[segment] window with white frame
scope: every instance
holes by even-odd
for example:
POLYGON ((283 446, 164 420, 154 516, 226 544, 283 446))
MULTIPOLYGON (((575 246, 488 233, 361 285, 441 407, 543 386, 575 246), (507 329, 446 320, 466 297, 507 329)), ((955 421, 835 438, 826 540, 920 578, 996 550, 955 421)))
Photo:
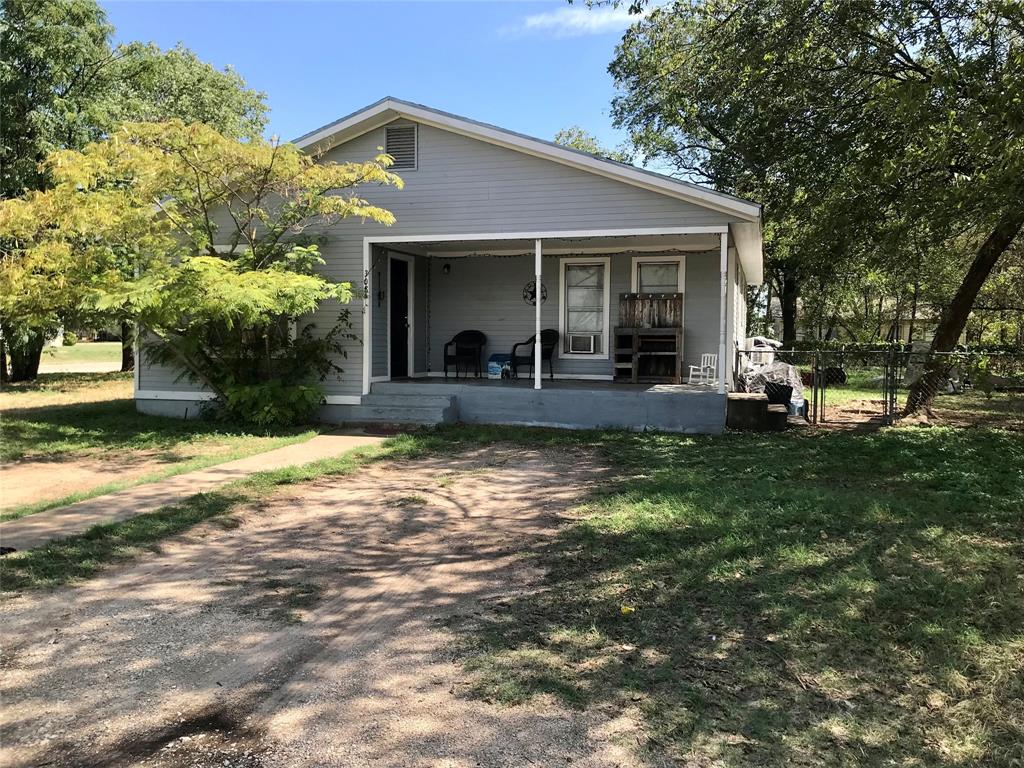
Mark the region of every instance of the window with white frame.
POLYGON ((608 259, 565 259, 562 264, 560 307, 561 311, 562 355, 607 356, 607 334, 609 306, 608 259))
POLYGON ((640 293, 671 293, 682 292, 684 280, 682 256, 669 256, 665 257, 651 256, 635 257, 632 279, 632 291, 640 293))

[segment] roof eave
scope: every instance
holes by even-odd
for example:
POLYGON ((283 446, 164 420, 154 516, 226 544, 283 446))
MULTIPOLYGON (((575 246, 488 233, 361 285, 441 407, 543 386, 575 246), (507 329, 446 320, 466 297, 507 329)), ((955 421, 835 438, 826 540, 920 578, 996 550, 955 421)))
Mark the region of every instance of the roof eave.
POLYGON ((730 224, 730 233, 741 265, 743 269, 745 280, 748 285, 754 286, 761 285, 764 280, 763 255, 763 241, 761 225, 759 222, 737 222, 730 224))

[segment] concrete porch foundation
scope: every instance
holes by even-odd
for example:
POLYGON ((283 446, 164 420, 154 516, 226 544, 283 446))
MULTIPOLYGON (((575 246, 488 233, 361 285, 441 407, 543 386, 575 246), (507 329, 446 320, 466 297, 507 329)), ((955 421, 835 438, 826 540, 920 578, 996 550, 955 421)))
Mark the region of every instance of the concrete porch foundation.
POLYGON ((424 403, 432 403, 436 397, 451 398, 451 407, 443 418, 433 422, 454 421, 477 424, 500 424, 584 429, 607 428, 717 434, 725 430, 726 396, 708 388, 679 385, 629 385, 598 381, 545 380, 543 389, 535 391, 527 380, 500 381, 481 379, 423 379, 374 383, 363 404, 382 400, 392 409, 401 402, 420 413, 424 403))

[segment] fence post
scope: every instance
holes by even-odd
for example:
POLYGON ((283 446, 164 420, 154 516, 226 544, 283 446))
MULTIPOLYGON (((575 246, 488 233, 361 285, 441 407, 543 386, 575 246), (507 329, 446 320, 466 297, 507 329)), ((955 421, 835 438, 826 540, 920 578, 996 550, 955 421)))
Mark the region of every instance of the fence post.
POLYGON ((883 424, 888 425, 892 424, 893 408, 892 398, 893 386, 893 376, 894 360, 892 348, 888 348, 884 359, 883 380, 883 424))
POLYGON ((817 350, 814 351, 812 359, 812 388, 813 410, 813 422, 816 426, 819 421, 819 394, 818 389, 820 376, 819 375, 819 360, 817 350))

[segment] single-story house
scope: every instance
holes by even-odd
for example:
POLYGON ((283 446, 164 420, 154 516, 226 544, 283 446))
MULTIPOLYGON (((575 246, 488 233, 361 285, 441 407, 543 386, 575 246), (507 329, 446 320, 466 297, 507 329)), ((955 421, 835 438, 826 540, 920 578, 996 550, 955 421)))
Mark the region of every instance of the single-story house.
MULTIPOLYGON (((329 228, 321 248, 328 277, 364 288, 353 309, 354 342, 343 362, 344 375, 324 381, 326 400, 320 416, 329 422, 470 422, 715 432, 724 428, 727 392, 732 384, 736 344, 746 333, 745 287, 762 282, 761 205, 656 173, 395 98, 386 98, 297 139, 296 145, 329 161, 363 161, 385 147, 406 186, 365 190, 372 202, 395 213, 393 226, 347 219, 329 228), (488 379, 486 361, 537 335, 548 343, 516 348, 518 378, 488 379), (478 344, 447 345, 462 331, 479 331, 478 344)), ((134 395, 140 412, 193 416, 208 396, 174 370, 142 363, 137 366, 134 395)))

